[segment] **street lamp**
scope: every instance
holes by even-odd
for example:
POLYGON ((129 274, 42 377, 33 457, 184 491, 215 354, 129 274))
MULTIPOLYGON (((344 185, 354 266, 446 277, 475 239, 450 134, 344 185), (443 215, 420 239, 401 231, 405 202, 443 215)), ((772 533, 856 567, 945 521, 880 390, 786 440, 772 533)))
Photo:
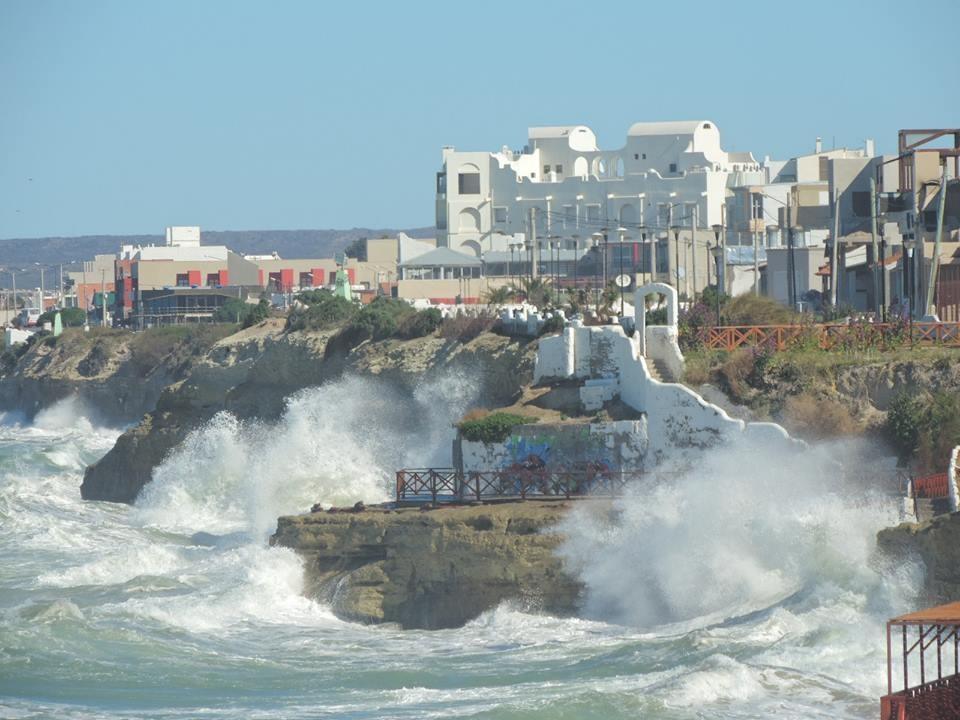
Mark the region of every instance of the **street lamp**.
POLYGON ((801 233, 804 229, 799 225, 794 225, 789 228, 789 243, 790 277, 792 288, 792 305, 794 310, 796 308, 797 298, 796 260, 795 259, 795 235, 801 233))
POLYGON ((717 326, 721 326, 721 318, 720 314, 721 306, 721 293, 720 278, 721 266, 724 250, 720 244, 718 236, 716 244, 710 251, 715 261, 715 267, 717 280, 716 293, 716 308, 717 326))
MULTIPOLYGON (((723 228, 722 224, 713 224, 712 227, 715 237, 716 248, 721 248, 720 255, 722 257, 722 249, 720 240, 720 236, 723 228)), ((721 283, 725 278, 721 278, 721 274, 718 268, 717 277, 717 288, 718 292, 725 286, 725 282, 721 283)), ((718 257, 718 255, 714 253, 714 258, 718 257)), ((725 272, 723 274, 725 277, 725 272)))
MULTIPOLYGON (((647 239, 647 235, 645 223, 641 220, 638 228, 640 232, 641 239, 640 250, 640 266, 639 268, 642 282, 646 283, 646 278, 645 273, 646 263, 645 259, 647 239)), ((651 254, 651 262, 652 260, 652 252, 651 254)))
POLYGON ((913 331, 912 324, 914 312, 915 277, 914 256, 914 252, 919 244, 912 233, 903 240, 903 245, 908 261, 905 265, 904 269, 908 311, 908 319, 910 326, 911 347, 913 343, 913 331), (906 271, 909 266, 909 272, 906 271))
POLYGON ((623 256, 624 240, 627 230, 622 227, 617 227, 618 239, 619 265, 619 270, 617 282, 620 288, 620 317, 623 318, 624 314, 624 289, 623 256))
POLYGON ((680 228, 678 225, 670 225, 670 232, 674 234, 675 248, 675 281, 678 295, 680 291, 680 255, 679 236, 680 228))
POLYGON ((595 254, 594 261, 594 281, 596 314, 599 318, 599 299, 600 295, 597 286, 597 280, 598 268, 597 257, 600 253, 601 244, 604 238, 603 234, 599 232, 596 232, 591 235, 592 245, 592 250, 595 254))

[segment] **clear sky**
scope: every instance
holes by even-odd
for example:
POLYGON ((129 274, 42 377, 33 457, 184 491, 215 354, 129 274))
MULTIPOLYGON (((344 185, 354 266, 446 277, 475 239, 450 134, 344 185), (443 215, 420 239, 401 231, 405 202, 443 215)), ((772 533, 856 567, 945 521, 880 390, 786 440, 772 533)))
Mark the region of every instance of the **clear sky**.
POLYGON ((208 230, 425 226, 433 224, 434 178, 443 144, 481 151, 523 146, 529 125, 584 123, 595 129, 602 147, 619 148, 632 121, 711 119, 719 125, 724 148, 782 157, 811 150, 817 134, 830 144, 857 146, 873 136, 879 151, 892 152, 900 127, 960 126, 960 55, 957 51, 960 0, 929 0, 920 7, 905 1, 805 0, 799 3, 717 1, 629 2, 362 2, 202 0, 0 0, 0 238, 87 234, 158 233, 168 224, 198 224, 208 230))

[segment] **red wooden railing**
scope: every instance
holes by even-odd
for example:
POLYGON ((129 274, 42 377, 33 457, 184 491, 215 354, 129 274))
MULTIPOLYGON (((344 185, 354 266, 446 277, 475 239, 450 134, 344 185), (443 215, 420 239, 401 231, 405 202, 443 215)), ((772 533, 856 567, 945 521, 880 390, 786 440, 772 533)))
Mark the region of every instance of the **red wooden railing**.
POLYGON ((949 478, 947 473, 939 473, 931 475, 912 479, 913 498, 940 498, 949 496, 949 478))
POLYGON ((699 331, 700 340, 707 349, 719 349, 731 351, 741 347, 760 346, 773 350, 780 351, 805 343, 824 349, 851 347, 891 347, 906 344, 960 347, 960 323, 915 322, 911 324, 881 323, 727 326, 706 327, 699 331))
POLYGON ((947 718, 960 718, 960 676, 953 675, 901 692, 881 697, 881 720, 943 720, 947 718))

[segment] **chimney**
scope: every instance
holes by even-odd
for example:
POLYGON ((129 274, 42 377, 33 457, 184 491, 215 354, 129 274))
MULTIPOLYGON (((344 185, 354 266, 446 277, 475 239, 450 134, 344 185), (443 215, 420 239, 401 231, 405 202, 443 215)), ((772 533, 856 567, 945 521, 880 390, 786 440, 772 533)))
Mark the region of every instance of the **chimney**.
POLYGON ((871 158, 875 156, 875 144, 873 138, 867 138, 865 141, 865 153, 866 157, 871 158))
POLYGON ((822 151, 822 138, 818 136, 816 139, 815 146, 815 153, 819 155, 822 151))

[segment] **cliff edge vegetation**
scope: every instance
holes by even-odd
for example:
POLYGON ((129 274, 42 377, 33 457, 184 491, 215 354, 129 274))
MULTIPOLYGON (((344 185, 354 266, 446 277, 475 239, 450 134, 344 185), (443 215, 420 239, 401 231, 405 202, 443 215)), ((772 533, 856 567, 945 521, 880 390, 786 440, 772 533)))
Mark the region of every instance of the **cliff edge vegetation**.
POLYGON ((21 411, 29 418, 42 409, 68 397, 77 397, 98 414, 98 419, 111 424, 128 424, 154 407, 164 388, 186 376, 194 364, 219 340, 235 331, 234 325, 191 325, 148 329, 139 332, 93 327, 86 331, 77 327, 67 327, 59 337, 48 334, 36 334, 25 344, 15 346, 0 354, 0 409, 21 411))

